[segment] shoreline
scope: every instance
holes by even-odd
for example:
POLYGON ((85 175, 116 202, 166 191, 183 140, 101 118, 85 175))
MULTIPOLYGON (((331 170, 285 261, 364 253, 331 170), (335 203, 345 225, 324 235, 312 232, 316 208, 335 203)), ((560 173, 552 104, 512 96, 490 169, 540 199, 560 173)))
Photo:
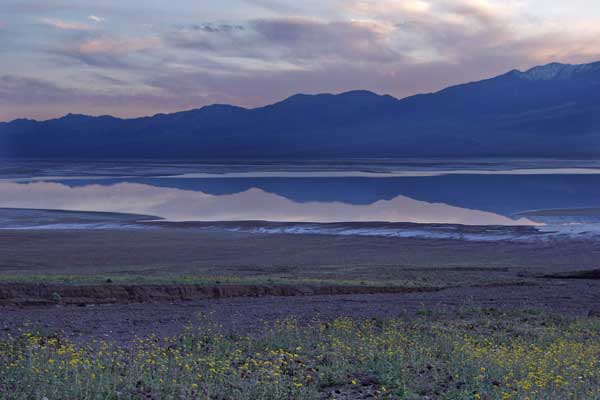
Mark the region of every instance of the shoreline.
POLYGON ((372 221, 328 222, 288 222, 253 220, 227 221, 170 221, 152 215, 97 211, 83 211, 47 209, 0 208, 0 231, 75 231, 144 229, 218 231, 257 234, 382 237, 413 238, 431 240, 500 241, 526 241, 540 239, 553 232, 541 232, 536 226, 524 225, 470 225, 451 223, 427 223, 372 221))

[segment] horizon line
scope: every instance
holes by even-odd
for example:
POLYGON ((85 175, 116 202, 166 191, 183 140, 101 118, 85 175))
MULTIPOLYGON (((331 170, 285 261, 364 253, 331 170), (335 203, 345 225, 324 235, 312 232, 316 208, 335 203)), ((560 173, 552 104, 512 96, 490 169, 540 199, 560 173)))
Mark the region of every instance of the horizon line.
POLYGON ((73 113, 69 112, 60 116, 44 119, 39 119, 27 117, 20 117, 9 120, 0 121, 0 124, 9 124, 18 121, 22 121, 45 122, 59 120, 71 116, 78 116, 94 118, 100 118, 107 117, 120 120, 133 120, 138 119, 151 118, 162 115, 170 115, 199 110, 210 107, 223 106, 237 108, 250 111, 260 109, 282 103, 296 96, 307 96, 311 97, 322 96, 340 96, 360 92, 368 93, 381 97, 389 97, 401 101, 418 96, 429 95, 439 93, 445 90, 470 84, 494 79, 514 72, 527 73, 533 70, 554 65, 569 66, 583 66, 587 65, 600 64, 600 61, 593 61, 588 63, 574 64, 557 62, 556 61, 534 66, 525 70, 513 69, 504 73, 475 81, 464 82, 448 86, 435 91, 427 92, 421 92, 400 98, 389 94, 381 94, 375 91, 368 89, 352 89, 339 92, 304 93, 300 92, 291 94, 281 100, 254 107, 244 107, 233 104, 221 103, 212 103, 197 107, 170 112, 159 112, 154 114, 150 114, 128 117, 119 117, 108 114, 89 114, 73 113))

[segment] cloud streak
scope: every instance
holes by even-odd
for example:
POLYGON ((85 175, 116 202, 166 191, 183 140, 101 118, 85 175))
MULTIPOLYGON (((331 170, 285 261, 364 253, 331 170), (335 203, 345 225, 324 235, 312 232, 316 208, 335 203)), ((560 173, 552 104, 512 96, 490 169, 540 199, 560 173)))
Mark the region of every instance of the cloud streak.
MULTIPOLYGON (((67 114, 63 111, 96 115, 104 114, 123 115, 123 109, 132 115, 145 115, 193 108, 197 104, 207 104, 216 96, 204 94, 200 92, 192 93, 180 93, 154 90, 132 89, 131 82, 125 82, 111 76, 93 74, 88 80, 100 83, 103 89, 88 88, 77 85, 59 85, 53 82, 39 78, 10 75, 0 76, 0 120, 11 120, 17 118, 27 118, 34 115, 39 119, 48 119, 67 114), (112 90, 105 90, 108 85, 112 90)), ((222 102, 233 100, 223 98, 222 102)))
POLYGON ((68 22, 60 19, 48 18, 42 18, 40 21, 44 24, 53 28, 64 30, 68 30, 83 31, 91 29, 88 25, 82 23, 74 22, 68 22))
POLYGON ((51 49, 50 52, 60 55, 90 66, 101 68, 108 68, 112 69, 116 68, 135 69, 137 64, 132 60, 138 54, 158 48, 161 44, 161 40, 157 37, 149 37, 118 39, 107 37, 99 37, 84 40, 74 44, 70 44, 58 49, 51 49))

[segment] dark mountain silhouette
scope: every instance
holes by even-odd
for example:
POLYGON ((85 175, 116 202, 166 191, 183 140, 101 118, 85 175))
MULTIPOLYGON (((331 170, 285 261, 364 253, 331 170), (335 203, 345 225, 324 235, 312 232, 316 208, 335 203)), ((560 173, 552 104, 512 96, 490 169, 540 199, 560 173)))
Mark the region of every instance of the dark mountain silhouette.
POLYGON ((451 87, 435 93, 413 96, 401 100, 364 91, 354 91, 341 94, 295 95, 279 103, 255 109, 247 109, 226 105, 213 105, 194 110, 134 119, 121 119, 108 116, 95 117, 70 114, 61 118, 47 121, 19 120, 0 124, 0 156, 40 158, 233 158, 256 157, 266 158, 285 157, 442 157, 497 156, 600 157, 600 62, 582 65, 550 64, 523 72, 515 70, 491 79, 451 87))

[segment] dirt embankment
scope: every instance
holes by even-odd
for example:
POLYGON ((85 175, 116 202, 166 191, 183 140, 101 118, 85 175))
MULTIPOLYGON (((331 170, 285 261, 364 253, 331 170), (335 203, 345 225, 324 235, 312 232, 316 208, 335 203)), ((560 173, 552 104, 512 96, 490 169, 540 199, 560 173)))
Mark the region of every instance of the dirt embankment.
POLYGON ((32 305, 51 305, 56 304, 71 305, 175 302, 187 301, 199 299, 216 298, 275 296, 300 296, 323 295, 359 294, 394 293, 432 292, 438 290, 434 288, 379 287, 357 286, 283 285, 218 285, 214 286, 198 285, 127 285, 115 284, 93 285, 27 284, 13 283, 0 284, 0 306, 15 305, 25 306, 32 305))
POLYGON ((600 280, 600 269, 594 269, 596 270, 579 271, 560 273, 553 274, 549 274, 542 276, 543 278, 554 279, 573 279, 596 280, 600 280))

